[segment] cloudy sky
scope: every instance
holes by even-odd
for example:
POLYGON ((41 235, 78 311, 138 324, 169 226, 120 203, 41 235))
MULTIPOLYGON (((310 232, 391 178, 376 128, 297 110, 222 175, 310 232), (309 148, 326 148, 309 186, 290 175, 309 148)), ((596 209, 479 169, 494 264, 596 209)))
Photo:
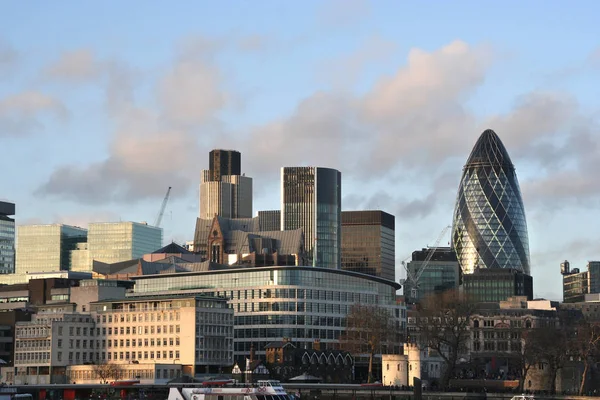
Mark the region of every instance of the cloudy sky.
POLYGON ((574 267, 584 268, 587 260, 600 258, 600 135, 598 128, 600 105, 600 28, 597 23, 598 2, 583 0, 570 4, 559 1, 450 2, 350 1, 265 1, 180 1, 172 3, 139 1, 4 3, 0 20, 0 126, 2 186, 0 197, 16 202, 18 224, 58 222, 83 226, 92 221, 154 221, 168 186, 174 187, 163 221, 166 242, 191 240, 198 208, 199 171, 207 166, 211 148, 235 148, 242 152, 243 171, 254 179, 254 211, 279 208, 279 170, 281 166, 312 165, 338 168, 343 173, 343 209, 382 209, 396 215, 398 265, 415 249, 433 244, 445 225, 450 224, 462 166, 481 131, 492 127, 504 142, 516 166, 526 206, 536 296, 561 299, 560 261, 568 258, 574 267))

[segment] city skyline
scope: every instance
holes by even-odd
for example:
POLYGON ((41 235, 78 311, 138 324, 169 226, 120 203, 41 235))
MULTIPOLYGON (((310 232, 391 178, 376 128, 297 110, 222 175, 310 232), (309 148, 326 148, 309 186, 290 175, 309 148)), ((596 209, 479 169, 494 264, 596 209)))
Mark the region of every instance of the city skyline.
POLYGON ((593 91, 600 76, 600 45, 594 32, 596 2, 582 2, 570 7, 556 3, 494 5, 465 1, 462 5, 438 4, 432 6, 392 2, 333 1, 282 4, 266 2, 229 9, 221 4, 198 3, 167 10, 155 4, 118 3, 23 6, 9 3, 2 12, 8 17, 0 28, 0 137, 8 151, 4 155, 5 182, 1 196, 16 204, 16 225, 58 222, 85 227, 89 222, 128 220, 153 222, 168 186, 174 187, 162 222, 165 240, 192 241, 198 206, 198 186, 208 150, 233 147, 244 154, 244 171, 254 179, 254 211, 278 209, 280 167, 310 165, 334 168, 343 172, 342 210, 380 209, 396 216, 397 277, 404 276, 400 263, 414 251, 432 243, 444 227, 450 224, 462 165, 478 135, 487 127, 499 133, 517 169, 529 228, 532 272, 536 296, 561 299, 560 261, 570 259, 572 267, 584 268, 587 260, 600 259, 597 196, 600 185, 594 171, 600 163, 598 120, 600 102, 593 91))

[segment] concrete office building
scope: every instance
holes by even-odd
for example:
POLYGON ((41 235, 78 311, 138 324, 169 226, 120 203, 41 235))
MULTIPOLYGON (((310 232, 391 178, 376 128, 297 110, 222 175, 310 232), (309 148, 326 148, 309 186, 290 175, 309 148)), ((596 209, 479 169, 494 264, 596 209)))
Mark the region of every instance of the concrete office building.
POLYGON ((16 272, 23 276, 28 273, 45 272, 66 271, 70 270, 72 265, 71 252, 76 249, 79 243, 86 242, 87 238, 87 230, 82 228, 60 224, 53 224, 51 225, 30 225, 18 226, 17 231, 16 272))
POLYGON ((341 211, 341 269, 377 276, 394 281, 395 277, 395 216, 378 210, 376 211, 341 211))
POLYGON ((72 288, 71 301, 41 306, 30 322, 16 322, 15 357, 16 375, 11 376, 13 371, 4 371, 3 381, 19 384, 39 384, 77 382, 98 383, 100 378, 94 365, 119 364, 118 375, 109 377, 111 381, 122 379, 140 379, 145 383, 163 383, 182 374, 217 373, 233 364, 233 311, 228 307, 225 299, 202 296, 154 296, 147 298, 138 297, 131 299, 124 298, 126 286, 114 281, 89 281, 87 285, 72 288), (93 301, 101 296, 106 299, 93 301))
POLYGON ((252 178, 241 174, 241 154, 233 150, 214 150, 210 152, 209 169, 201 172, 199 208, 199 218, 206 219, 212 219, 215 215, 227 218, 252 218, 252 178))
POLYGON ((318 167, 282 167, 281 172, 281 230, 303 229, 304 233, 305 250, 310 264, 316 267, 335 269, 341 269, 341 173, 334 169, 318 167))
POLYGON ((13 274, 15 271, 15 220, 9 216, 15 216, 15 204, 10 202, 0 201, 0 274, 13 274))

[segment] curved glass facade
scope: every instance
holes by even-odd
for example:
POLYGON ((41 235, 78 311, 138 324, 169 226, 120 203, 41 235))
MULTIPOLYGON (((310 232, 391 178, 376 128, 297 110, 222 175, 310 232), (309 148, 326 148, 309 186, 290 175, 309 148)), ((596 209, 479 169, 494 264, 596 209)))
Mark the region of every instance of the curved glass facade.
POLYGON ((310 267, 277 267, 233 269, 214 271, 135 277, 134 295, 186 293, 201 293, 227 297, 234 312, 234 354, 237 359, 250 354, 250 348, 253 343, 258 354, 264 354, 263 349, 267 343, 289 338, 301 346, 311 348, 313 341, 319 339, 323 348, 334 349, 338 347, 338 339, 345 325, 345 318, 353 303, 376 304, 389 310, 400 333, 405 329, 405 308, 396 303, 396 292, 400 287, 395 282, 351 272, 310 267))
POLYGON ((458 192, 454 214, 452 233, 452 246, 456 253, 460 265, 464 273, 472 273, 478 268, 512 268, 530 275, 530 259, 527 226, 523 202, 514 166, 502 142, 494 131, 486 130, 480 136, 471 153, 464 168, 458 192))

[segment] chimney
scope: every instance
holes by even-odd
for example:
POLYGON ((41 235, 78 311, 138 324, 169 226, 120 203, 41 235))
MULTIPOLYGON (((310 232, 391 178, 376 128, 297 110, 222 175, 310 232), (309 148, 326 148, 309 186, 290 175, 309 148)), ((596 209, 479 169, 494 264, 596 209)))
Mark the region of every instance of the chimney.
POLYGON ((320 339, 315 339, 313 343, 313 350, 320 351, 321 349, 320 343, 320 339))
POLYGON ((251 342, 250 357, 250 361, 251 363, 254 362, 255 352, 254 344, 252 343, 251 342))

